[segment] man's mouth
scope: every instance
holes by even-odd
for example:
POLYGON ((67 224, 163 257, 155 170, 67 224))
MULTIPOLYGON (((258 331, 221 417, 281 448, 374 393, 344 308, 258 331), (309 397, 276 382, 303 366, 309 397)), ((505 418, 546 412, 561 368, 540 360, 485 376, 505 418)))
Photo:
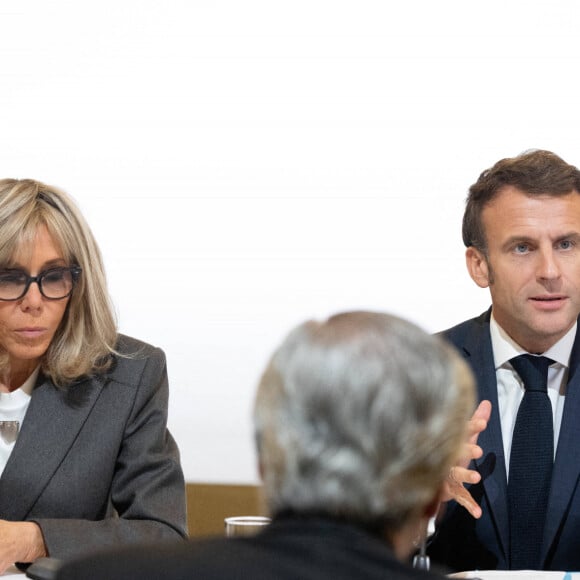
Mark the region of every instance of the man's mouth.
POLYGON ((548 303, 553 302, 560 302, 566 299, 566 296, 535 296, 529 299, 533 301, 538 302, 548 303))

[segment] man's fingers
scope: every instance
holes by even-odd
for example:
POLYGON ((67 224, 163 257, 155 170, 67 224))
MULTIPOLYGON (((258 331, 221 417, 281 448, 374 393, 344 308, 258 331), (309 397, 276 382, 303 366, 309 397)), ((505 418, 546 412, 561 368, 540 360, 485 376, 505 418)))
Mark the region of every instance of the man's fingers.
POLYGON ((479 459, 483 454, 483 450, 480 446, 473 444, 469 446, 469 454, 470 460, 473 459, 479 459))
POLYGON ((473 418, 486 420, 484 421, 489 421, 491 414, 491 402, 487 400, 482 400, 479 404, 477 408, 472 417, 473 418))
POLYGON ((480 507, 466 489, 462 488, 464 492, 459 494, 455 497, 455 501, 467 510, 475 519, 479 519, 482 515, 482 511, 480 507))
POLYGON ((483 455, 483 451, 481 447, 475 444, 471 443, 465 443, 462 448, 462 455, 458 461, 457 466, 463 468, 467 468, 470 463, 473 459, 479 459, 483 455))
POLYGON ((468 490, 464 487, 463 483, 477 483, 481 478, 477 472, 456 466, 450 469, 448 477, 447 488, 449 496, 467 510, 474 518, 478 519, 482 515, 482 511, 480 507, 475 501, 468 490))
POLYGON ((480 433, 487 428, 488 421, 491 415, 491 403, 484 399, 478 406, 471 418, 468 424, 468 441, 472 444, 476 444, 480 433))
POLYGON ((462 485, 466 483, 469 484, 473 484, 478 483, 481 479, 481 475, 477 471, 471 470, 459 466, 455 466, 450 469, 449 476, 448 476, 452 483, 462 490, 468 493, 462 485))
POLYGON ((454 500, 467 510, 471 516, 477 519, 481 517, 482 510, 465 487, 466 484, 477 484, 481 479, 481 475, 476 471, 467 468, 473 459, 479 459, 483 454, 483 450, 477 443, 479 435, 486 428, 491 415, 491 403, 485 399, 478 406, 471 418, 468 425, 468 439, 462 449, 462 455, 457 464, 450 469, 447 479, 443 487, 443 501, 454 500))

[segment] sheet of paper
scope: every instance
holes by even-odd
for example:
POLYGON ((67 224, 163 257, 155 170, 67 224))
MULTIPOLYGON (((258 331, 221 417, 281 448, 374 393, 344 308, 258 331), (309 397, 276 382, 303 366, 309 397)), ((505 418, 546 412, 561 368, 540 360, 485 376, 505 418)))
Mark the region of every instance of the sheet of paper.
POLYGON ((482 580, 580 580, 580 572, 548 571, 519 570, 517 571, 485 570, 478 571, 467 571, 450 574, 449 578, 458 578, 473 579, 478 578, 482 580))
POLYGON ((14 566, 10 566, 3 574, 0 574, 0 578, 18 578, 19 580, 23 580, 25 577, 25 573, 19 570, 14 566))

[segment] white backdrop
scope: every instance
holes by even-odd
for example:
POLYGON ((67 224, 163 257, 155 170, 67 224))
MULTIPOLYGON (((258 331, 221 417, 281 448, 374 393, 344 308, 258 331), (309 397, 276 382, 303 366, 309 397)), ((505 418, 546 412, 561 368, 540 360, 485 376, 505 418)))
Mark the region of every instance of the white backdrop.
POLYGON ((460 223, 467 187, 494 161, 534 147, 551 149, 573 164, 580 165, 580 46, 577 33, 580 10, 576 1, 468 1, 214 0, 102 0, 90 3, 73 0, 0 1, 0 173, 6 177, 32 177, 64 188, 78 201, 101 244, 121 330, 162 347, 167 352, 171 387, 170 426, 180 445, 188 481, 252 482, 257 480, 249 419, 254 387, 272 349, 295 323, 352 308, 388 310, 410 318, 432 332, 482 312, 489 298, 470 281, 464 268, 460 223))

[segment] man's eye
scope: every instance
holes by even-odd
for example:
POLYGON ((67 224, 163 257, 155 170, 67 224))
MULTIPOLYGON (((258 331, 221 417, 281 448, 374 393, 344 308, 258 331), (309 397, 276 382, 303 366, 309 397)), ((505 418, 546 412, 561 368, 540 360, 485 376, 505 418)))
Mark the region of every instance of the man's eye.
POLYGON ((561 240, 559 244, 560 249, 566 250, 571 249, 574 245, 574 243, 570 240, 561 240))
POLYGON ((515 252, 520 254, 525 253, 530 250, 528 244, 520 243, 522 244, 517 244, 514 249, 515 252))

